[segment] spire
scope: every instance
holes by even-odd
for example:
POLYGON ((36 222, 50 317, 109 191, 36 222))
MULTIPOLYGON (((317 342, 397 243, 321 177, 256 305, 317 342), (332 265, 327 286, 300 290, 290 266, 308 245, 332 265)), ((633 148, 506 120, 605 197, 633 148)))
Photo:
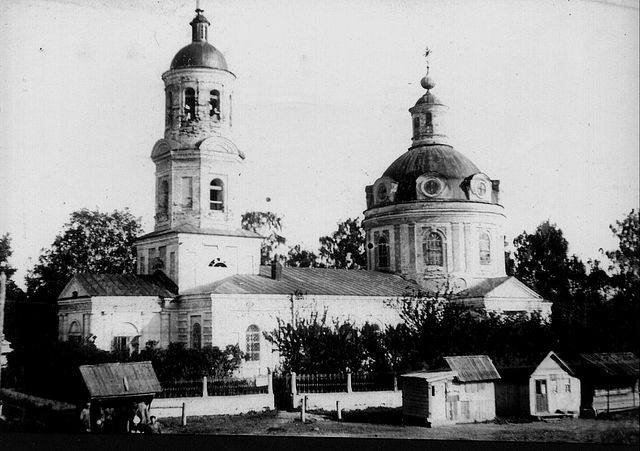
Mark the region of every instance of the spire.
POLYGON ((205 11, 200 7, 200 2, 201 1, 197 0, 196 9, 195 11, 197 15, 190 23, 192 30, 192 42, 206 42, 208 33, 208 27, 210 23, 206 17, 201 13, 205 11))

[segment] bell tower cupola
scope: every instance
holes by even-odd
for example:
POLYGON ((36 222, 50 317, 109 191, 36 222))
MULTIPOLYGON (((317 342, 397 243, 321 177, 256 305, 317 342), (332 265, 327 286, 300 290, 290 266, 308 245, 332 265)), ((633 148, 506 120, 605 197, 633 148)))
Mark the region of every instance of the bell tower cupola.
POLYGON ((198 42, 207 41, 208 27, 210 23, 202 13, 204 11, 198 6, 196 10, 197 15, 190 23, 192 30, 192 42, 198 42))

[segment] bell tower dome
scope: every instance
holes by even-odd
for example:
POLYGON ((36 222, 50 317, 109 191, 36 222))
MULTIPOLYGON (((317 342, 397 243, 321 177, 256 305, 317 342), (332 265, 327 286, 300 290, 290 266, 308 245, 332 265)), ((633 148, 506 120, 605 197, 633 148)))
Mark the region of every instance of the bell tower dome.
POLYGON ((199 6, 191 23, 191 42, 176 53, 167 72, 161 75, 165 85, 165 137, 156 142, 150 156, 155 165, 155 231, 138 240, 139 273, 146 274, 161 268, 179 285, 180 290, 204 284, 233 273, 253 273, 258 270, 261 236, 241 229, 237 195, 239 189, 241 169, 245 156, 234 143, 232 132, 232 107, 235 76, 228 68, 225 56, 209 42, 210 21, 203 15, 203 11, 199 6))

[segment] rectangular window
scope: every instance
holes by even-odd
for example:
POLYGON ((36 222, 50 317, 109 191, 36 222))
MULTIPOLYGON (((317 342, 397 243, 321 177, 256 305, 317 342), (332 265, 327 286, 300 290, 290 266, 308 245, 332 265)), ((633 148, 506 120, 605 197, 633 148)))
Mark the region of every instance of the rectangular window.
POLYGON ((166 264, 167 250, 166 246, 161 246, 158 248, 159 254, 159 265, 160 265, 159 269, 164 269, 166 268, 166 264))
POLYGON ((566 381, 565 388, 565 392, 571 393, 571 381, 570 379, 566 381))
POLYGON ((174 252, 170 252, 169 259, 169 275, 173 280, 175 277, 176 267, 175 256, 176 258, 176 253, 174 252))
POLYGON ((183 209, 193 209, 193 177, 182 177, 181 182, 181 205, 183 209))
POLYGON ((128 337, 124 336, 117 336, 113 338, 113 351, 128 351, 128 337))
POLYGON ((148 273, 152 273, 157 269, 157 249, 155 248, 150 248, 148 251, 148 273))
POLYGON ((139 260, 139 274, 146 274, 146 263, 144 255, 140 255, 139 260))

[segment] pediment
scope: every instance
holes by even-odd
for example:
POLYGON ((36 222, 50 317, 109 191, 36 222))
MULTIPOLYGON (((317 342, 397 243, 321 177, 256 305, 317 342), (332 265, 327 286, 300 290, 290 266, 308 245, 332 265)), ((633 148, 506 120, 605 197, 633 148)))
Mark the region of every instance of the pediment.
POLYGON ((221 136, 212 136, 205 139, 198 145, 198 149, 202 152, 215 152, 227 154, 236 155, 243 159, 245 158, 244 153, 240 151, 234 143, 230 140, 221 136))
POLYGON ((76 297, 86 297, 90 295, 83 285, 79 282, 75 276, 67 283, 67 284, 58 297, 58 299, 65 299, 69 298, 70 299, 76 297), (74 292, 77 294, 74 297, 74 292))
POLYGON ((499 298, 522 299, 527 299, 544 300, 541 296, 514 277, 511 277, 485 294, 484 299, 499 298))
POLYGON ((151 156, 152 159, 155 160, 164 156, 170 154, 171 150, 176 149, 179 147, 178 143, 170 140, 164 139, 159 139, 155 144, 152 151, 151 156))

